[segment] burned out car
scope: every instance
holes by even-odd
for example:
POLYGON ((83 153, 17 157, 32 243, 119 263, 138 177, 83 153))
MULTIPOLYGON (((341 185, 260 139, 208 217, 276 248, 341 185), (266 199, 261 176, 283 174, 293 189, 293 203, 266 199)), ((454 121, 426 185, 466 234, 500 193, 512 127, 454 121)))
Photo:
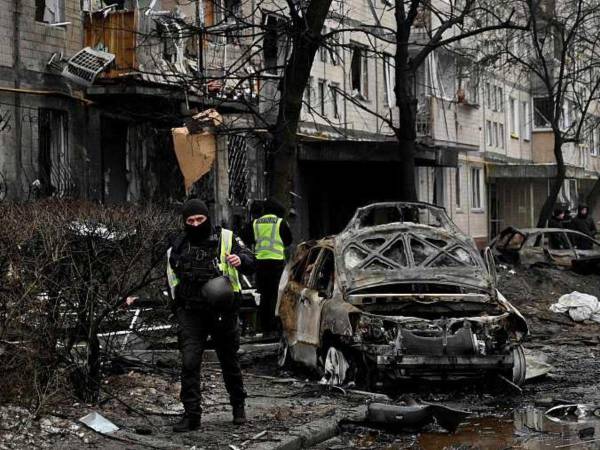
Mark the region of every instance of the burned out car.
POLYGON ((405 379, 451 380, 499 374, 520 385, 525 379, 525 358, 520 343, 528 331, 524 317, 495 289, 495 274, 492 255, 486 252, 486 263, 471 238, 463 234, 451 221, 443 208, 423 203, 379 203, 358 209, 344 231, 336 236, 301 244, 282 276, 277 312, 282 322, 283 336, 280 363, 291 360, 319 370, 334 384, 352 380, 370 388, 405 379))
POLYGON ((575 270, 582 273, 593 272, 598 273, 600 266, 600 242, 578 231, 558 228, 528 228, 520 229, 512 227, 508 227, 489 243, 495 258, 501 262, 526 266, 543 265, 575 270))

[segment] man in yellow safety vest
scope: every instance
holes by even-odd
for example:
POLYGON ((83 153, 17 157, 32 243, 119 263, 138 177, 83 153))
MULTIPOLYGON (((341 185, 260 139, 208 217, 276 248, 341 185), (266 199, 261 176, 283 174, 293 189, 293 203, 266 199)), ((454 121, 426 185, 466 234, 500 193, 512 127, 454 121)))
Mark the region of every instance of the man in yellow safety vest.
POLYGON ((262 214, 246 227, 244 236, 249 245, 253 245, 257 262, 256 267, 256 281, 257 289, 261 295, 259 312, 262 331, 266 333, 278 332, 278 326, 275 316, 275 310, 277 299, 279 282, 285 265, 285 248, 292 243, 293 237, 287 222, 283 219, 284 213, 284 208, 273 200, 267 200, 262 209, 262 214))
POLYGON ((238 355, 239 343, 238 311, 241 288, 239 273, 252 273, 255 268, 255 257, 232 232, 226 229, 215 232, 212 227, 207 206, 197 198, 184 203, 182 214, 186 230, 175 239, 167 252, 167 278, 169 290, 178 324, 178 336, 182 359, 181 386, 180 398, 184 406, 185 414, 182 420, 172 428, 177 432, 190 431, 199 428, 201 415, 200 370, 203 352, 208 336, 211 335, 221 365, 223 376, 233 410, 233 423, 239 425, 245 423, 245 393, 238 355))

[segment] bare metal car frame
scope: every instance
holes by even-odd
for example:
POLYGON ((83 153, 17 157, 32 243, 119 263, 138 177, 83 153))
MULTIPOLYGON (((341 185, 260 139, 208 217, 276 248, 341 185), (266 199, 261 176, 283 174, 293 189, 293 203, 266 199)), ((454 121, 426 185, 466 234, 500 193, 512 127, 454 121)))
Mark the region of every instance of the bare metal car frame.
POLYGON ((472 239, 461 232, 448 217, 444 209, 430 204, 402 202, 373 204, 358 210, 343 232, 338 235, 301 244, 288 264, 281 281, 277 310, 283 329, 282 363, 287 358, 313 368, 348 365, 338 382, 351 379, 370 386, 401 379, 460 379, 498 373, 521 385, 525 378, 525 359, 520 343, 528 331, 525 319, 495 288, 495 272, 492 255, 488 251, 484 262, 472 239))

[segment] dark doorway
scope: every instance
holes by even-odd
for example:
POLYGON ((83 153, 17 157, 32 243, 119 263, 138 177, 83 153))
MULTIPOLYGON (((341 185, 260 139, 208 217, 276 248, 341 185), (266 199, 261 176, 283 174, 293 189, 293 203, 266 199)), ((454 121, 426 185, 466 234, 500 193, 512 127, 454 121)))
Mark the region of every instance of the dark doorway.
POLYGON ((317 238, 337 233, 343 230, 357 208, 372 203, 386 201, 394 201, 398 199, 398 184, 399 163, 393 162, 305 162, 300 165, 301 175, 304 180, 306 202, 309 215, 308 219, 310 238, 317 238))
POLYGON ((102 117, 101 124, 102 171, 102 200, 106 203, 121 203, 127 201, 127 191, 128 187, 126 159, 127 155, 126 149, 127 143, 127 123, 122 121, 104 117, 102 117))

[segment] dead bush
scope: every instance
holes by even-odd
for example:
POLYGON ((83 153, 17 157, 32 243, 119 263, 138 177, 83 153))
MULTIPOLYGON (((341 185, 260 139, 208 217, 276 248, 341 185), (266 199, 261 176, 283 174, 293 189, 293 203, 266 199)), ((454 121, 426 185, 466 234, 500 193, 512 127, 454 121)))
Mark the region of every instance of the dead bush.
POLYGON ((0 339, 0 377, 12 377, 10 385, 3 383, 0 389, 0 402, 10 400, 28 401, 38 406, 65 387, 87 402, 97 400, 102 376, 101 358, 113 350, 109 341, 101 343, 97 335, 104 330, 115 328, 126 296, 141 292, 164 303, 164 260, 169 236, 178 226, 178 217, 167 210, 154 206, 134 206, 104 207, 93 203, 57 201, 53 200, 26 204, 4 204, 0 205, 0 339))

